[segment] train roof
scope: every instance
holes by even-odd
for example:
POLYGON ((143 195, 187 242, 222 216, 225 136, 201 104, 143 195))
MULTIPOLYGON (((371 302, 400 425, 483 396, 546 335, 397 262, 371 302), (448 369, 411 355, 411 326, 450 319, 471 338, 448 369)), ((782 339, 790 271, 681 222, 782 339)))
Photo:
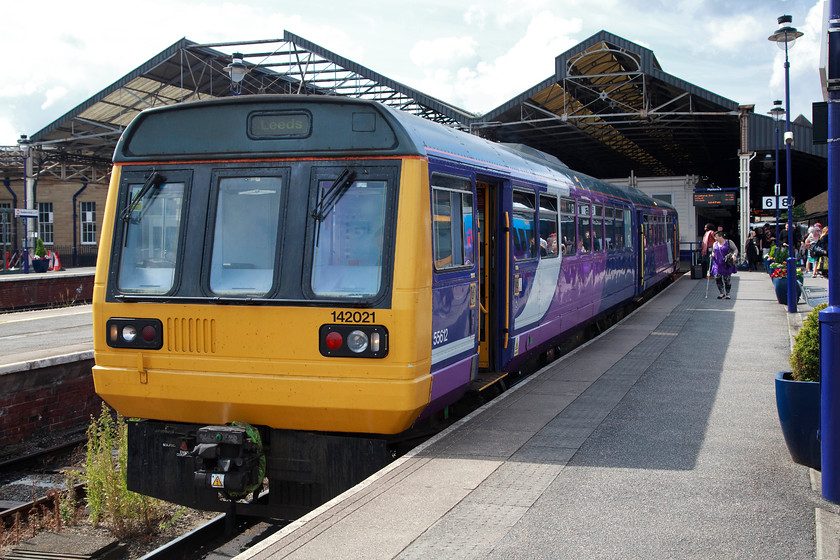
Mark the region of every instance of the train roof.
POLYGON ((646 206, 670 206, 649 197, 637 189, 611 184, 571 170, 557 158, 526 146, 493 142, 372 101, 324 96, 270 95, 252 95, 208 100, 154 108, 141 112, 128 126, 117 144, 113 159, 115 163, 174 160, 277 158, 280 152, 286 157, 349 156, 363 154, 373 157, 413 155, 457 162, 481 169, 488 175, 508 177, 553 187, 567 193, 574 189, 583 189, 646 206), (315 121, 329 120, 329 126, 314 126, 315 121))

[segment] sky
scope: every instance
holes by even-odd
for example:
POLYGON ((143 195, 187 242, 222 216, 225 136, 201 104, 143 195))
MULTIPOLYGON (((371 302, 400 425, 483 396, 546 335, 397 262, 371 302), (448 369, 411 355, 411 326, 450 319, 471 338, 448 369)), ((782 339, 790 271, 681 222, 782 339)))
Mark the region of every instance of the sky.
POLYGON ((479 2, 452 0, 354 0, 233 0, 222 2, 187 0, 147 0, 137 3, 91 0, 43 0, 34 4, 18 1, 4 3, 0 52, 6 52, 4 77, 0 82, 0 146, 13 146, 21 134, 32 135, 180 39, 209 43, 282 38, 285 29, 389 78, 468 111, 481 114, 495 108, 554 74, 554 58, 603 29, 652 50, 664 72, 743 105, 754 104, 756 113, 768 113, 775 99, 784 100, 784 50, 766 39, 778 28, 777 17, 792 14, 794 26, 805 34, 790 50, 791 120, 801 113, 811 120, 811 103, 823 100, 819 74, 824 0, 483 0, 479 2))

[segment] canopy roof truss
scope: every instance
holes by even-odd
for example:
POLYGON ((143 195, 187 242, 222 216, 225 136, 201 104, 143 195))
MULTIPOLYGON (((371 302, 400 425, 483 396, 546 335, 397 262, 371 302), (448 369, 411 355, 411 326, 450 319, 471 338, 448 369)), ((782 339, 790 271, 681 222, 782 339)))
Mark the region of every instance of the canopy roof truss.
POLYGON ((654 176, 704 174, 712 158, 737 159, 739 105, 664 73, 650 50, 603 31, 556 58, 555 75, 506 104, 484 116, 483 121, 472 125, 485 135, 498 140, 525 143, 557 156, 574 168, 604 177, 620 177, 632 174, 654 176))
POLYGON ((37 148, 30 153, 40 165, 40 172, 68 180, 83 177, 91 181, 101 180, 107 175, 112 153, 121 133, 136 115, 144 109, 183 102, 242 94, 295 94, 343 96, 373 100, 449 126, 466 129, 474 115, 387 78, 289 32, 281 39, 199 45, 184 38, 32 136, 31 141, 37 148), (247 71, 239 87, 234 91, 228 69, 232 56, 215 48, 242 50, 247 71))

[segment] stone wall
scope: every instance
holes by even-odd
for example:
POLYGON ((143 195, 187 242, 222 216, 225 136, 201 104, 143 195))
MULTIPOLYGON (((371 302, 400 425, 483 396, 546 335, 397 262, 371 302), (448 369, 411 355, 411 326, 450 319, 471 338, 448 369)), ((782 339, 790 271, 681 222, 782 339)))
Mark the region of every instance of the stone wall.
POLYGON ((92 273, 82 274, 60 274, 48 272, 42 274, 31 273, 23 278, 17 276, 5 279, 0 275, 0 311, 6 311, 33 308, 56 306, 65 306, 75 303, 88 302, 92 300, 94 276, 92 273))
POLYGON ((23 442, 31 441, 46 442, 44 446, 62 443, 68 433, 84 433, 92 415, 99 416, 102 400, 95 394, 91 369, 94 364, 92 351, 84 353, 28 363, 17 371, 0 371, 0 447, 4 456, 16 449, 23 442))

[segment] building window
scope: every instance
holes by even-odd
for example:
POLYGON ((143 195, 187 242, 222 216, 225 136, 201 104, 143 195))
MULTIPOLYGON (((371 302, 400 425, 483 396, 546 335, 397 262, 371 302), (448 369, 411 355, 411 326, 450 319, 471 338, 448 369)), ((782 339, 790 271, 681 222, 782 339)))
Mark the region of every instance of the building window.
POLYGON ((46 203, 38 203, 38 230, 39 236, 43 243, 49 245, 54 244, 54 228, 53 203, 48 202, 46 203))
POLYGON ((11 245, 12 238, 11 237, 11 228, 12 214, 11 203, 0 203, 0 245, 11 245))
POLYGON ((86 245, 91 245, 96 244, 96 226, 95 203, 91 201, 89 202, 80 202, 80 206, 81 220, 80 224, 81 230, 81 244, 86 245))
POLYGON ((670 192, 666 194, 654 194, 653 193, 652 198, 665 202, 669 204, 673 204, 673 196, 670 192))

